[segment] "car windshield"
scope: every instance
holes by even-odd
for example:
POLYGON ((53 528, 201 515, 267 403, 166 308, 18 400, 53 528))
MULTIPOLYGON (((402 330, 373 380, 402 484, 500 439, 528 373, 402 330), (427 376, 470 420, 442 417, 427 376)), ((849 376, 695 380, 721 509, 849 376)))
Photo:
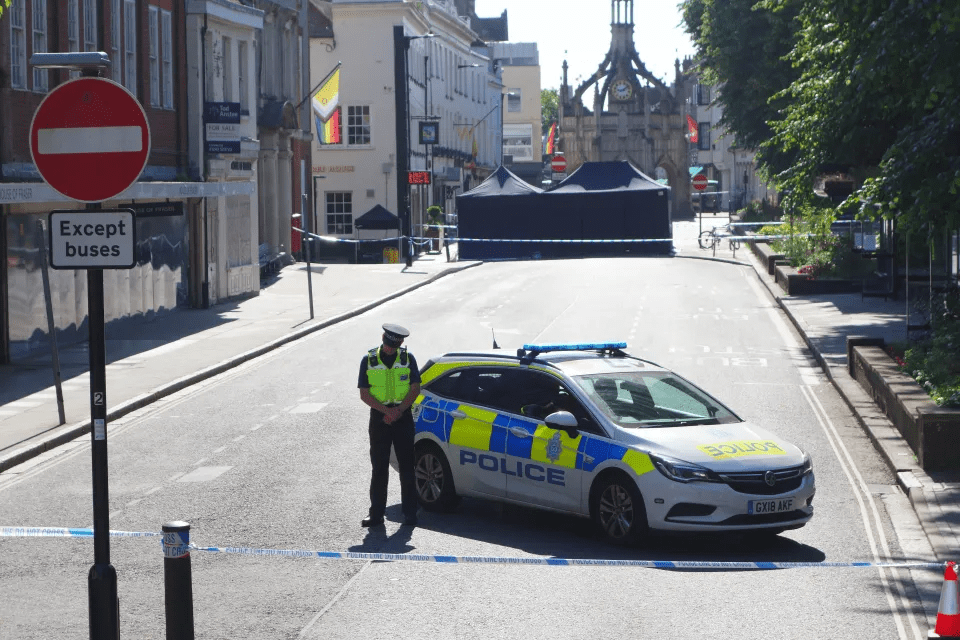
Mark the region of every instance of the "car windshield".
POLYGON ((741 422, 737 416, 705 392, 672 373, 662 371, 658 372, 620 372, 577 376, 573 379, 586 393, 601 412, 618 425, 625 428, 647 428, 730 423, 741 422))

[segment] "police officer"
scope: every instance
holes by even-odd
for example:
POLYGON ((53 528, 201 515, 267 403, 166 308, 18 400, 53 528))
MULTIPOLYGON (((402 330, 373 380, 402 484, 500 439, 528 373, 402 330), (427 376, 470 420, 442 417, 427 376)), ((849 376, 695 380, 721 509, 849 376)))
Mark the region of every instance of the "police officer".
POLYGON ((360 522, 364 528, 383 525, 387 496, 391 444, 396 454, 399 468, 404 525, 417 525, 417 494, 414 471, 414 422, 410 408, 420 391, 420 374, 415 358, 401 345, 410 332, 405 328, 395 324, 383 324, 382 346, 370 350, 361 361, 358 384, 361 400, 371 408, 369 422, 370 452, 372 471, 369 515, 360 522))

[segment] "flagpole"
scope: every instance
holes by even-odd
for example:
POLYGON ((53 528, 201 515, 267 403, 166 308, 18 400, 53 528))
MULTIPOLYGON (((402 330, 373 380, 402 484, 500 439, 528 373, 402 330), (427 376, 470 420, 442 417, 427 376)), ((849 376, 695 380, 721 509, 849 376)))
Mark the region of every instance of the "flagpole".
POLYGON ((338 61, 334 68, 318 83, 313 87, 303 100, 298 103, 294 109, 295 111, 299 109, 305 102, 313 96, 317 89, 329 80, 332 75, 342 66, 342 62, 338 61))

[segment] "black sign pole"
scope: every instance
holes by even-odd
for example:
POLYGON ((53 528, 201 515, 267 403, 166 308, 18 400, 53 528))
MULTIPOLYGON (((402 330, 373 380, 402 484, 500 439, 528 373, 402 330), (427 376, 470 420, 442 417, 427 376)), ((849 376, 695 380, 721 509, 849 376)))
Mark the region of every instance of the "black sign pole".
MULTIPOLYGON (((90 631, 90 640, 117 640, 119 636, 119 615, 117 577, 116 569, 110 564, 107 429, 104 317, 104 294, 103 271, 100 267, 87 269, 88 303, 90 399, 91 417, 93 498, 94 562, 88 576, 90 631)), ((101 210, 100 203, 91 203, 86 206, 87 211, 101 210)))

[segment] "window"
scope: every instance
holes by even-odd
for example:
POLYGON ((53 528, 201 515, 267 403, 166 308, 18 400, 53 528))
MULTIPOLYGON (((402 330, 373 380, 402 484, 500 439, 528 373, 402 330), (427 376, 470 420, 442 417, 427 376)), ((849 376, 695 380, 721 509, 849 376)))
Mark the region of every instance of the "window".
POLYGON ((121 33, 121 0, 111 0, 111 24, 110 29, 111 37, 111 54, 110 59, 112 63, 112 78, 114 81, 122 84, 123 79, 122 70, 122 61, 120 57, 121 33))
POLYGON ((172 63, 172 15, 170 11, 161 10, 161 22, 162 34, 161 38, 162 52, 163 107, 167 109, 173 109, 173 86, 172 63))
POLYGON ((248 46, 246 42, 242 41, 238 43, 238 90, 241 113, 249 113, 248 100, 247 74, 248 56, 248 46))
POLYGON ((98 47, 97 38, 98 21, 97 0, 84 0, 83 18, 84 46, 83 51, 97 51, 98 47))
POLYGON ((711 150, 711 141, 710 137, 711 129, 711 124, 708 122, 700 122, 698 128, 698 150, 711 150))
POLYGON ((347 144, 352 145, 371 145, 370 106, 348 106, 347 127, 347 144))
POLYGON ((26 89, 26 76, 25 72, 26 58, 25 17, 24 0, 13 0, 8 10, 10 17, 11 41, 11 88, 26 89))
POLYGON ((223 37, 222 44, 223 68, 223 102, 233 102, 233 73, 232 50, 232 40, 228 37, 223 37))
POLYGON ((699 84, 699 82, 696 86, 697 92, 697 105, 709 105, 711 101, 710 92, 711 87, 708 85, 699 84))
POLYGON ((521 89, 517 88, 510 88, 506 96, 507 102, 507 111, 517 113, 521 112, 521 89))
POLYGON ((529 162, 534 160, 533 132, 533 124, 508 124, 503 124, 503 146, 504 154, 512 156, 514 162, 524 161, 529 162))
POLYGON ((352 192, 328 192, 325 194, 326 204, 326 233, 331 234, 347 235, 353 233, 352 202, 352 192))
MULTIPOLYGON (((46 0, 33 0, 32 24, 33 30, 33 42, 32 53, 47 52, 47 23, 46 0)), ((48 88, 48 80, 49 74, 47 70, 43 69, 33 68, 33 90, 39 92, 46 92, 48 88)))
POLYGON ((213 88, 214 80, 214 62, 213 34, 209 30, 205 35, 203 44, 205 51, 205 58, 207 62, 204 69, 204 94, 205 100, 211 102, 215 100, 213 88))
POLYGON ((124 0, 124 60, 124 86, 136 96, 137 94, 136 36, 136 0, 124 0))
POLYGON ((68 44, 68 52, 77 52, 80 50, 79 45, 80 32, 79 27, 79 0, 68 0, 67 8, 68 44))
POLYGON ((150 84, 150 105, 154 107, 159 107, 160 103, 159 52, 159 24, 158 15, 159 9, 155 6, 149 6, 149 62, 150 84))
MULTIPOLYGON (((81 49, 79 40, 80 36, 79 23, 79 0, 68 0, 67 11, 68 17, 67 21, 68 33, 68 52, 77 52, 81 49)), ((71 79, 80 77, 80 71, 71 71, 69 75, 71 79)))

